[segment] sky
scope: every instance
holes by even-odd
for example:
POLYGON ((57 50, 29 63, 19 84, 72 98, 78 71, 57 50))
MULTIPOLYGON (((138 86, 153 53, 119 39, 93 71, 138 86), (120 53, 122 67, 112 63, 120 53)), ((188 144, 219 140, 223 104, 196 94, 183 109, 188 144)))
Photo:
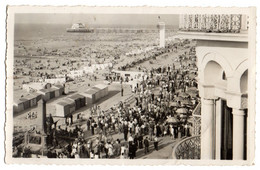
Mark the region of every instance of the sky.
POLYGON ((170 14, 164 14, 160 15, 156 14, 53 14, 55 13, 51 14, 50 13, 46 14, 29 14, 23 13, 25 14, 16 14, 15 17, 15 23, 34 24, 71 24, 80 22, 83 23, 93 25, 121 25, 119 24, 126 25, 156 25, 159 21, 163 21, 167 25, 178 25, 179 20, 179 16, 178 15, 170 14))

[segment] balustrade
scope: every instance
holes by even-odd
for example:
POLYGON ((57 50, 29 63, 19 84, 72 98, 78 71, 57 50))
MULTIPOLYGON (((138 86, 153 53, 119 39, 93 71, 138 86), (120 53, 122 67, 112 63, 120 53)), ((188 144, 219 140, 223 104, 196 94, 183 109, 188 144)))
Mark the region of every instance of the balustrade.
POLYGON ((184 31, 192 31, 207 32, 228 33, 240 33, 241 30, 246 30, 247 28, 247 20, 246 16, 239 14, 183 14, 185 15, 180 15, 179 26, 179 30, 184 31))
POLYGON ((173 159, 200 159, 201 147, 200 136, 198 135, 196 136, 194 136, 186 138, 181 141, 177 143, 173 149, 173 159))
POLYGON ((193 135, 200 135, 201 133, 201 103, 199 102, 197 106, 195 108, 192 114, 193 124, 193 135))

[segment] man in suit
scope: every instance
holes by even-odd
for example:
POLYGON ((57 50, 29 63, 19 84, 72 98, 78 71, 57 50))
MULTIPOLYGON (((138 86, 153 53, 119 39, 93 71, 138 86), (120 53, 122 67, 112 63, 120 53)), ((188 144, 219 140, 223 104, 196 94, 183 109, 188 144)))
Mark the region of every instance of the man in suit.
POLYGON ((149 151, 149 144, 148 137, 146 137, 144 141, 145 149, 145 153, 146 155, 149 151))

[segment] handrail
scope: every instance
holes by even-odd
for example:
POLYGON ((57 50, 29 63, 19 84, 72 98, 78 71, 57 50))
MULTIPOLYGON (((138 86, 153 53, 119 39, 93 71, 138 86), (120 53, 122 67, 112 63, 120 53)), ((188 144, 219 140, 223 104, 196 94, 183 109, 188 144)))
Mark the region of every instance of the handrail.
POLYGON ((196 114, 199 110, 200 112, 201 106, 201 102, 199 102, 195 108, 192 113, 192 116, 200 116, 200 114, 196 114))
POLYGON ((180 141, 174 146, 172 155, 173 159, 200 159, 201 146, 200 145, 200 135, 196 135, 196 136, 189 137, 184 139, 180 141))

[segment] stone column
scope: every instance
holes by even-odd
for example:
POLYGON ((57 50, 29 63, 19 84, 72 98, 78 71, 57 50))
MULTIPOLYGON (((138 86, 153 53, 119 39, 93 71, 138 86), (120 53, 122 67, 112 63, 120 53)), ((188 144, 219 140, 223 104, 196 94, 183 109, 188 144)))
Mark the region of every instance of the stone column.
POLYGON ((213 133, 214 127, 213 129, 214 122, 213 124, 214 107, 214 103, 212 99, 202 99, 201 118, 201 159, 213 159, 213 133))
POLYGON ((38 101, 38 105, 37 107, 39 108, 36 108, 40 111, 38 112, 39 114, 38 116, 40 117, 37 119, 40 119, 39 122, 40 123, 39 128, 38 130, 42 132, 43 134, 46 130, 46 102, 42 99, 38 101))
POLYGON ((233 116, 233 160, 243 160, 244 156, 244 118, 245 114, 243 110, 235 109, 233 108, 232 112, 233 116))
POLYGON ((181 14, 179 16, 179 29, 184 29, 184 16, 185 15, 181 14))
POLYGON ((216 142, 215 140, 216 146, 216 152, 214 153, 216 153, 215 157, 216 155, 215 159, 218 160, 222 159, 221 158, 221 108, 222 110, 221 105, 221 100, 217 100, 219 101, 216 101, 216 119, 215 117, 216 123, 216 142))
POLYGON ((245 14, 241 15, 241 28, 240 32, 242 33, 246 33, 247 31, 247 15, 243 15, 245 14))

